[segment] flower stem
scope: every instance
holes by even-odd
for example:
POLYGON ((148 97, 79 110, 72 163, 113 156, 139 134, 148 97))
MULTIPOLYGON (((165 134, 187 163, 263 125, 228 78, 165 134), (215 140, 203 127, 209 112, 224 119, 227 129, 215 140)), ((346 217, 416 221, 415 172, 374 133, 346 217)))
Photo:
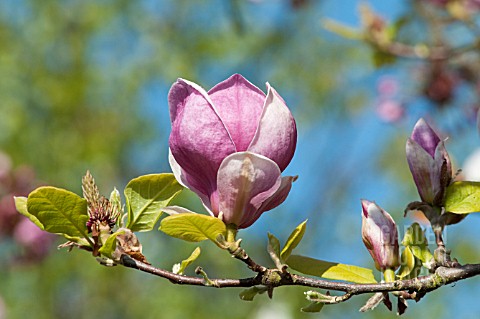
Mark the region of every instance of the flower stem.
POLYGON ((226 241, 231 243, 235 242, 236 238, 236 235, 238 231, 238 226, 234 224, 227 224, 226 227, 226 241))
POLYGON ((387 268, 389 269, 385 269, 384 274, 385 283, 386 282, 391 282, 395 281, 395 273, 393 269, 387 268))

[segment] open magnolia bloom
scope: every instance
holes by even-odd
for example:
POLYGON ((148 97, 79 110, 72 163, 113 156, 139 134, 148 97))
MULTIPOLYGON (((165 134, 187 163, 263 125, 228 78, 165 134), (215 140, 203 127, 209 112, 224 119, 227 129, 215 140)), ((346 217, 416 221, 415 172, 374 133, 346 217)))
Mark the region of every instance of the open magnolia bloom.
POLYGON ((362 238, 365 245, 375 262, 375 265, 378 270, 383 271, 387 269, 396 270, 400 264, 398 237, 398 234, 395 222, 388 212, 384 210, 375 203, 367 200, 362 200, 362 238))
POLYGON ((182 79, 173 84, 168 96, 172 129, 169 140, 170 150, 169 160, 173 172, 180 183, 197 194, 209 212, 215 216, 221 215, 225 224, 234 224, 241 228, 246 228, 255 222, 263 212, 273 209, 285 200, 296 177, 288 176, 282 178, 281 173, 292 159, 296 145, 297 134, 295 121, 284 101, 276 91, 267 83, 267 95, 240 75, 236 74, 217 85, 207 92, 195 83, 182 79))
POLYGON ((450 183, 452 179, 452 171, 450 159, 443 142, 422 117, 416 124, 412 132, 411 138, 407 140, 406 148, 407 160, 419 194, 423 202, 441 207, 446 188, 450 183))

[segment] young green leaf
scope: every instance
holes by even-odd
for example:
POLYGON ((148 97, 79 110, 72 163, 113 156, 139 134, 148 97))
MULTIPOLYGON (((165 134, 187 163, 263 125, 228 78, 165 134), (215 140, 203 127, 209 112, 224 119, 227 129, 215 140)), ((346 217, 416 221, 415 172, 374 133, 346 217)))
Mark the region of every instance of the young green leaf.
POLYGON ((92 246, 92 245, 89 238, 88 240, 84 237, 75 237, 64 234, 62 235, 70 242, 72 242, 77 244, 80 246, 86 246, 84 247, 92 246))
POLYGON ((280 254, 280 243, 278 239, 273 234, 269 233, 268 234, 268 246, 267 248, 270 254, 272 254, 272 253, 278 258, 280 254))
POLYGON ((87 204, 86 200, 71 192, 66 190, 53 187, 40 187, 29 194, 27 201, 27 211, 38 219, 41 224, 44 225, 46 231, 53 233, 62 234, 73 237, 83 237, 90 241, 87 232, 87 228, 86 224, 89 218, 87 211, 87 204))
POLYGON ((119 234, 123 234, 124 232, 125 231, 121 230, 110 235, 102 246, 99 250, 100 253, 106 257, 111 258, 112 258, 112 253, 115 251, 116 247, 117 237, 119 234))
POLYGON ((393 55, 385 52, 378 49, 374 49, 372 53, 372 59, 375 66, 377 68, 390 65, 396 62, 397 60, 396 56, 393 55))
POLYGON ((280 256, 280 243, 278 239, 273 234, 269 233, 268 234, 268 243, 267 250, 272 260, 275 264, 278 269, 282 269, 283 266, 279 256, 280 256))
POLYGON ((357 283, 376 283, 372 270, 356 266, 324 261, 297 255, 291 255, 287 260, 287 264, 293 269, 305 274, 329 279, 347 281, 357 283))
POLYGON ((226 236, 226 226, 221 220, 216 217, 192 213, 182 213, 168 216, 161 221, 159 230, 160 230, 170 236, 192 242, 197 242, 209 239, 216 243, 216 239, 219 234, 226 236))
POLYGON ((123 221, 122 221, 124 213, 124 206, 122 206, 122 203, 120 193, 116 188, 114 188, 110 195, 109 202, 110 200, 110 205, 112 209, 112 213, 113 215, 117 215, 118 213, 117 224, 118 226, 123 227, 123 221))
POLYGON ((140 176, 130 181, 127 185, 124 192, 126 199, 128 210, 128 222, 127 227, 133 231, 148 231, 152 230, 160 217, 162 213, 161 209, 169 204, 169 203, 182 189, 182 187, 171 173, 165 173, 163 174, 155 174, 140 176))
POLYGON ((312 302, 312 303, 305 307, 301 308, 301 311, 304 312, 312 313, 319 312, 323 309, 324 303, 318 302, 312 302))
POLYGON ((413 255, 424 263, 428 263, 433 257, 428 247, 428 243, 423 231, 421 227, 418 223, 413 223, 407 230, 404 237, 402 243, 405 247, 409 247, 413 255))
POLYGON ((36 226, 43 230, 44 230, 44 225, 39 221, 37 217, 29 213, 27 209, 27 197, 14 197, 14 198, 16 209, 19 213, 30 219, 36 226))
POLYGON ((361 30, 356 29, 352 27, 348 26, 334 20, 326 18, 325 18, 321 20, 321 24, 323 28, 344 38, 349 39, 360 40, 363 36, 361 30))
POLYGON ((183 274, 186 268, 197 259, 200 255, 201 251, 200 247, 197 247, 191 254, 188 258, 182 261, 179 265, 178 269, 176 269, 175 273, 179 274, 183 274))
POLYGON ((401 255, 401 266, 398 272, 397 276, 401 279, 403 279, 409 275, 415 267, 415 257, 411 251, 409 246, 406 246, 404 250, 401 255))
POLYGON ((305 221, 298 225, 293 231, 290 235, 285 244, 285 245, 280 254, 281 260, 284 261, 288 259, 294 249, 295 249, 302 239, 305 233, 307 220, 305 220, 305 221))
POLYGON ((447 188, 444 207, 446 212, 450 212, 458 214, 468 214, 474 212, 480 212, 480 182, 467 182, 455 182, 448 186, 447 188))
POLYGON ((239 295, 240 299, 246 301, 252 301, 257 294, 262 294, 267 291, 268 288, 264 286, 253 286, 253 287, 243 290, 239 295))

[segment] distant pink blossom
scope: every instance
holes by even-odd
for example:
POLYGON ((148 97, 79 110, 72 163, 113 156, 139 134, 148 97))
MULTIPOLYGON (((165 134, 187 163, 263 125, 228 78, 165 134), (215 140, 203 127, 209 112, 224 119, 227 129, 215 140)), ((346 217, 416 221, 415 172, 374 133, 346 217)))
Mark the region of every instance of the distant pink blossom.
POLYGON ((24 247, 27 251, 26 258, 40 258, 47 254, 53 239, 53 236, 49 233, 40 229, 32 222, 28 219, 23 217, 19 223, 16 227, 13 236, 17 243, 24 247))
POLYGON ((379 118, 384 121, 388 123, 393 123, 397 122, 403 118, 405 114, 405 109, 401 103, 395 100, 391 99, 388 99, 379 101, 376 108, 376 112, 379 118))
POLYGON ((398 93, 398 81, 395 79, 391 77, 382 77, 379 81, 377 85, 377 90, 380 96, 392 96, 398 93))

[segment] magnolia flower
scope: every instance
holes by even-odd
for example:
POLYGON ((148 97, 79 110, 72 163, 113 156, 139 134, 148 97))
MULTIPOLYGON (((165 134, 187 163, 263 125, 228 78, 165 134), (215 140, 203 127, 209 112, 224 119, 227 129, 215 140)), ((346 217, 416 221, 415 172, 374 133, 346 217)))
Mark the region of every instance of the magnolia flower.
POLYGON ((419 194, 423 202, 438 206, 442 206, 446 188, 450 183, 452 179, 452 171, 450 159, 443 142, 427 123, 421 118, 416 124, 413 130, 411 137, 407 140, 406 149, 407 160, 419 194))
POLYGON ((170 147, 170 165, 175 176, 180 183, 197 194, 210 214, 222 218, 226 224, 234 224, 241 228, 246 228, 256 221, 262 213, 276 207, 286 199, 295 178, 291 176, 281 177, 281 173, 287 166, 291 160, 295 151, 297 134, 295 120, 280 95, 267 83, 267 95, 240 75, 236 74, 217 85, 207 92, 195 83, 182 79, 173 84, 168 96, 172 129, 169 141, 170 147))
POLYGON ((362 200, 362 238, 365 245, 375 262, 375 265, 378 270, 382 271, 389 269, 395 270, 400 264, 398 239, 398 235, 395 222, 388 212, 384 210, 375 203, 367 200, 362 200))

